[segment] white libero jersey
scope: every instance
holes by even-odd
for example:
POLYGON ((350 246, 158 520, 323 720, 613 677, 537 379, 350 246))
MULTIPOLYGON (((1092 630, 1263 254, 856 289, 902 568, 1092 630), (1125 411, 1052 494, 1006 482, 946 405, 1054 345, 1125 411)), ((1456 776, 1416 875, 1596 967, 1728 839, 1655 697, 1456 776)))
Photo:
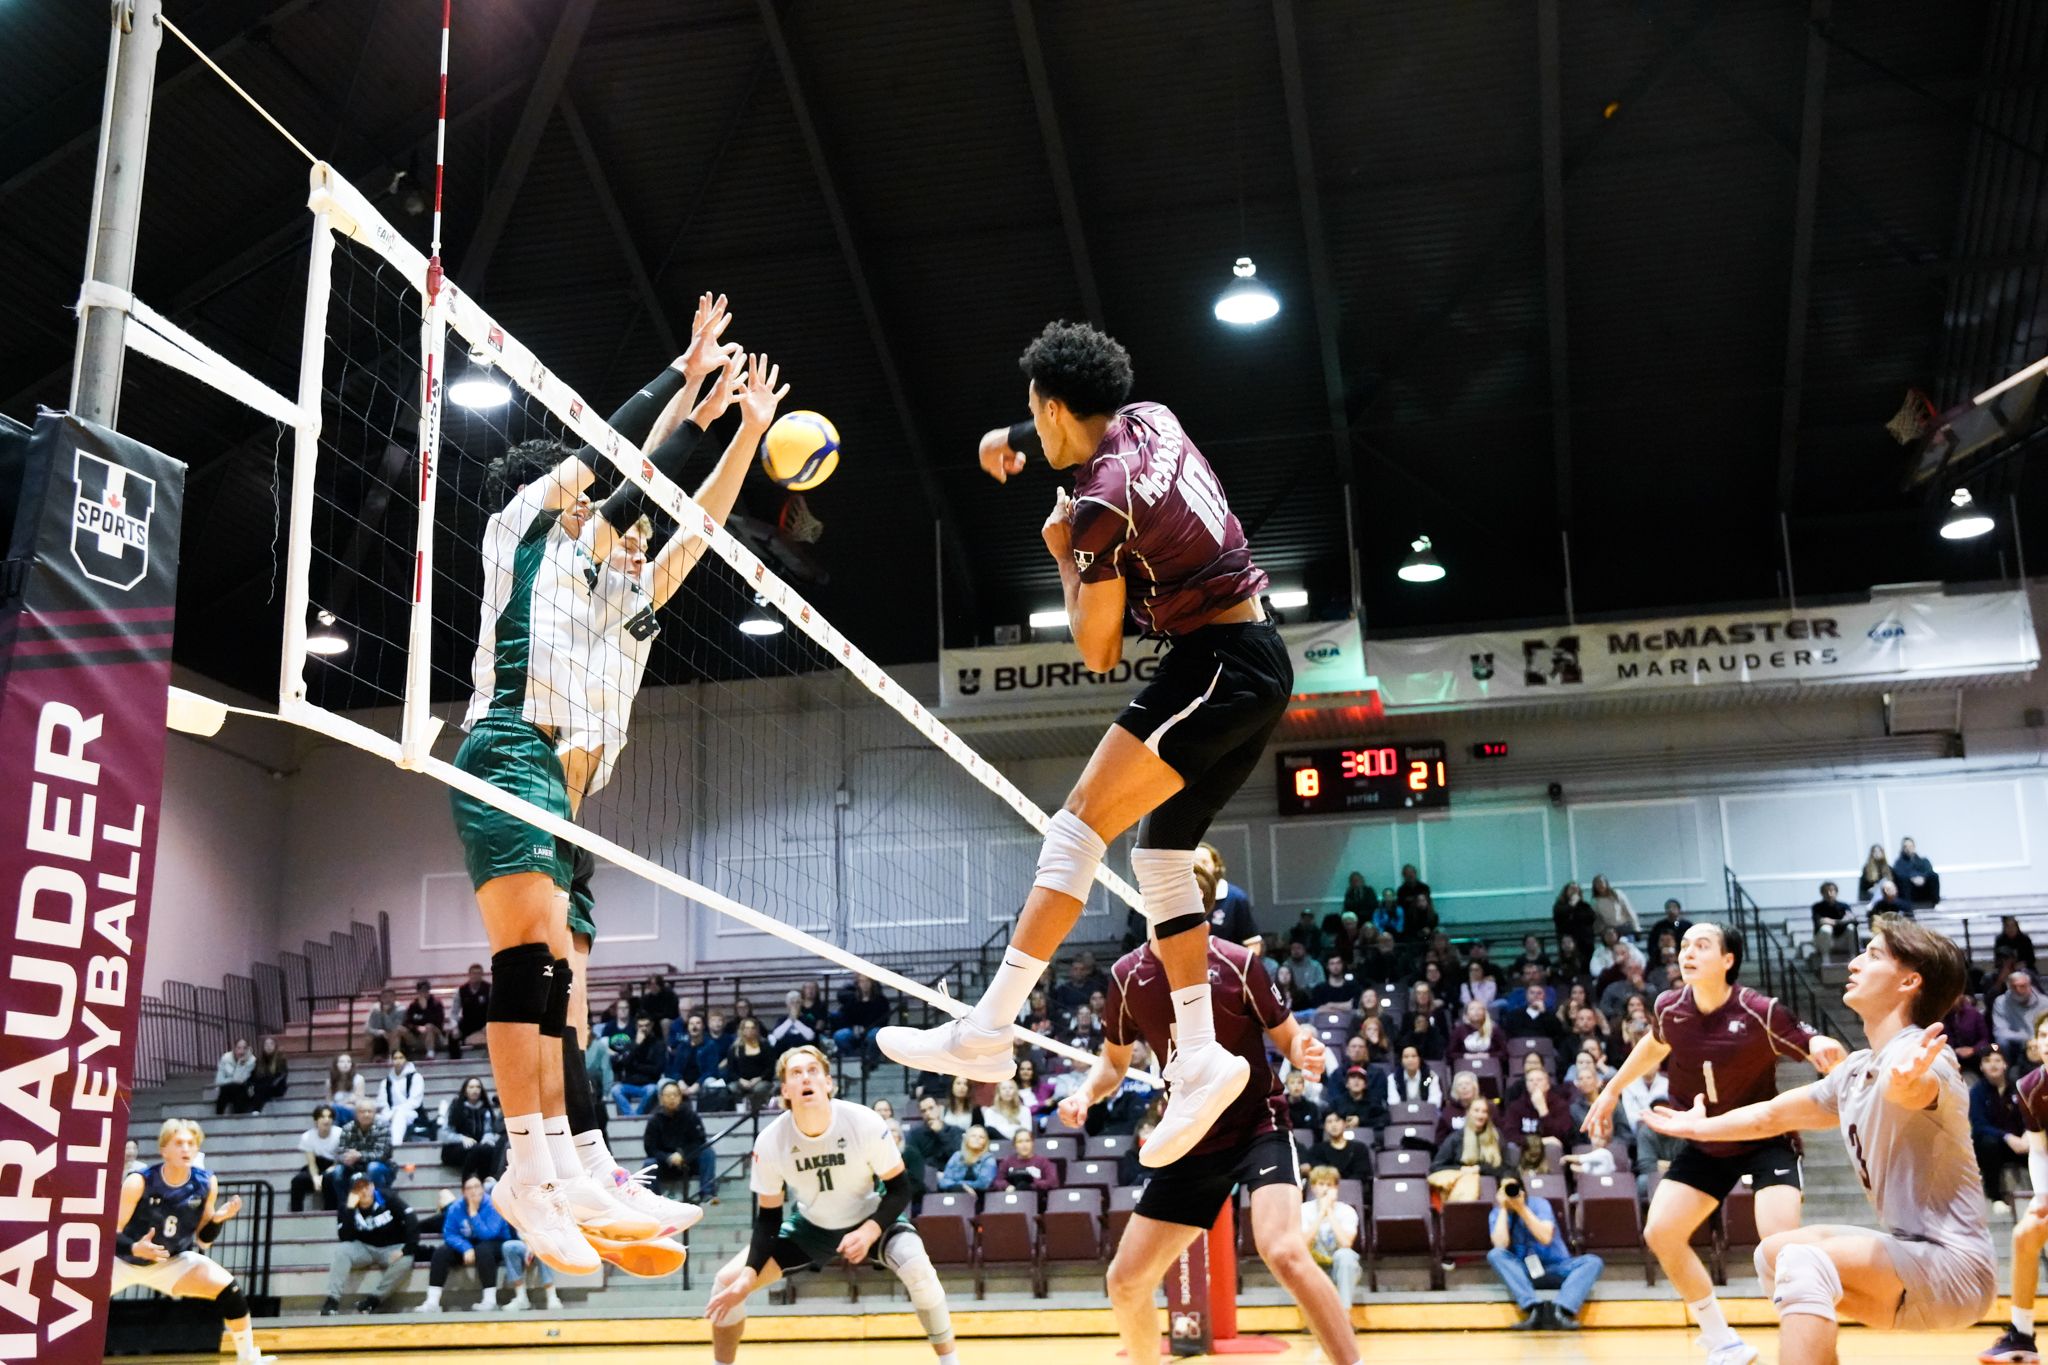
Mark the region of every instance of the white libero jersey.
POLYGON ((559 510, 543 506, 555 480, 544 477, 526 485, 487 524, 481 548, 485 580, 478 642, 472 665, 473 696, 463 723, 467 729, 489 712, 514 713, 533 723, 572 733, 590 726, 590 594, 599 567, 587 543, 571 539, 559 524, 559 510))
POLYGON ((638 578, 609 566, 602 568, 590 594, 594 620, 594 653, 591 661, 589 705, 603 749, 599 767, 589 780, 585 794, 596 792, 608 782, 619 753, 626 744, 632 707, 643 680, 653 642, 659 631, 651 589, 654 567, 650 560, 638 578))
POLYGON ((1940 1244, 1990 1262, 1995 1256, 1985 1216, 1983 1187, 1971 1140, 1968 1097, 1954 1052, 1945 1046, 1929 1073, 1939 1083, 1938 1099, 1930 1109, 1913 1112, 1885 1100, 1885 1086, 1891 1070, 1917 1047, 1926 1030, 1908 1026, 1877 1051, 1858 1050, 1811 1088, 1815 1098, 1837 1117, 1854 1166, 1884 1230, 1940 1244))
POLYGON ((830 1101, 831 1122, 819 1137, 806 1136, 797 1128, 793 1114, 786 1110, 756 1137, 751 1167, 750 1188, 755 1195, 775 1196, 787 1188, 795 1192, 797 1211, 813 1225, 828 1229, 850 1229, 869 1219, 880 1204, 880 1174, 902 1166, 902 1156, 888 1132, 886 1120, 866 1107, 835 1099, 830 1101))

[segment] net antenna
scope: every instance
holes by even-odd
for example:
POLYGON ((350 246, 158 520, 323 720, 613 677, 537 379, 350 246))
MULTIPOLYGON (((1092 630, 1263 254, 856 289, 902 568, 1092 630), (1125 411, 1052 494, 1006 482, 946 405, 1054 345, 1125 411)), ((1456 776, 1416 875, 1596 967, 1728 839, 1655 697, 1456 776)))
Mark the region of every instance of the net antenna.
MULTIPOLYGON (((232 362, 122 288, 88 278, 80 306, 121 313, 123 346, 220 390, 292 432, 292 454, 277 718, 331 738, 493 805, 663 891, 958 1017, 967 1006, 935 987, 853 951, 848 943, 889 951, 938 941, 932 930, 970 926, 975 903, 1000 923, 1025 885, 1049 816, 735 536, 699 506, 449 276, 439 262, 449 5, 445 0, 433 249, 423 254, 331 166, 315 161, 310 172, 311 227, 296 393, 289 397, 232 362), (658 676, 636 708, 618 777, 572 821, 495 788, 434 753, 443 721, 432 698, 468 692, 469 670, 448 661, 476 639, 479 526, 485 510, 476 478, 492 453, 534 436, 587 445, 601 471, 636 486, 701 557, 659 624, 658 676), (464 409, 452 429, 445 401, 449 334, 513 386, 510 413, 487 421, 464 409), (323 658, 317 687, 308 687, 309 621, 317 607, 356 629, 357 649, 344 661, 323 658), (733 627, 755 602, 777 612, 792 632, 773 657, 747 653, 733 627), (782 767, 836 741, 839 790, 782 767)), ((1134 887, 1103 865, 1094 916, 1140 904, 1134 887)), ((194 732, 220 724, 219 706, 188 696, 175 713, 194 732)), ((1028 1034, 1033 1046, 1085 1063, 1093 1055, 1054 1038, 1028 1034)), ((936 958, 962 957, 957 936, 936 958)))

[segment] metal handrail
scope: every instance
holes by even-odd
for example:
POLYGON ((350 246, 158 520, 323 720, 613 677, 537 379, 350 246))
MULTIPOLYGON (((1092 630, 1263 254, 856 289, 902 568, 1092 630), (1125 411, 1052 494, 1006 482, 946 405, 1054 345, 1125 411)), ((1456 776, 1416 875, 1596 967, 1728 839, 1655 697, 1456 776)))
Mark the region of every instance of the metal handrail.
POLYGON ((1800 963, 1785 925, 1766 921, 1763 911, 1730 867, 1723 866, 1728 916, 1750 946, 1749 960, 1765 993, 1782 999, 1801 1018, 1839 1040, 1846 1033, 1839 1003, 1800 963))

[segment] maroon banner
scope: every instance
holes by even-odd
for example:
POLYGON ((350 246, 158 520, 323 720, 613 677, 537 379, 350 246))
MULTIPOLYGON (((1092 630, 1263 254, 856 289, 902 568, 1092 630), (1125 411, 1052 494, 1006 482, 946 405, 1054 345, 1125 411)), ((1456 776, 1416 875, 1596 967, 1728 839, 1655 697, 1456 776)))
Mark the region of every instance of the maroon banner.
POLYGON ((1214 1326, 1209 1289, 1209 1253, 1214 1234, 1205 1230, 1168 1268, 1165 1285, 1169 1327, 1169 1349, 1173 1356, 1208 1355, 1212 1350, 1214 1326))
POLYGON ((158 831, 184 465, 154 450, 69 415, 43 412, 32 433, 10 421, 0 425, 0 512, 11 524, 6 578, 0 596, 0 979, 8 983, 0 996, 0 1362, 82 1365, 102 1360, 123 1142, 128 1120, 138 1005, 158 831))

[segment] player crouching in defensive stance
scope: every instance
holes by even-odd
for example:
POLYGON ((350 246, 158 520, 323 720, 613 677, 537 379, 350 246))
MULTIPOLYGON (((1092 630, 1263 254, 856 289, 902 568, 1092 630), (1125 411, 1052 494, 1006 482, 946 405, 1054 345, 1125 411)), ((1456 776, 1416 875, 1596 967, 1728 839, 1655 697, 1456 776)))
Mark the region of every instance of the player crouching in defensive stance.
POLYGON ((173 1298, 198 1298, 216 1301, 240 1362, 275 1362, 276 1356, 259 1354, 255 1348, 247 1298, 237 1279, 206 1254, 226 1222, 240 1210, 239 1195, 216 1208, 214 1176, 193 1163, 203 1146, 203 1132, 195 1121, 171 1118, 162 1125, 158 1141, 160 1161, 126 1177, 120 1191, 111 1294, 139 1285, 173 1298))
POLYGON ((1976 1323, 1995 1301, 1997 1275, 1958 1062, 1945 1041, 1940 1021, 1961 995, 1966 979, 1965 957, 1951 940, 1911 920, 1880 914, 1866 949, 1852 961, 1843 1000, 1862 1021, 1871 1046, 1853 1053, 1822 1080, 1767 1101, 1708 1118, 1701 1098, 1688 1113, 1654 1108, 1644 1118, 1654 1130, 1695 1142, 1742 1141, 1800 1129, 1840 1126, 1858 1176, 1885 1232, 1819 1224, 1767 1237, 1754 1255, 1758 1275, 1781 1315, 1781 1365, 1826 1365, 1836 1359, 1839 1312, 1877 1330, 1948 1331, 1976 1323))
MULTIPOLYGON (((1330 1365, 1355 1365, 1362 1356, 1348 1314, 1331 1279, 1315 1264, 1302 1233, 1301 1177, 1284 1093, 1267 1060, 1267 1038, 1295 1067, 1319 1076, 1326 1054, 1315 1034, 1300 1028, 1269 979, 1259 957, 1241 946, 1211 935, 1207 947, 1216 1040, 1250 1065, 1249 1081, 1190 1152, 1151 1173, 1108 1270, 1107 1287, 1129 1361, 1156 1359, 1160 1337, 1153 1299, 1170 1265, 1209 1227, 1240 1185, 1249 1190, 1254 1238, 1260 1255, 1302 1312, 1330 1365)), ((1147 942, 1114 963, 1105 1005, 1103 1051, 1085 1081, 1058 1106, 1062 1119, 1076 1130, 1084 1126, 1088 1109, 1117 1092, 1139 1040, 1164 1057, 1173 1039, 1174 1000, 1155 946, 1147 942)), ((1216 877, 1199 863, 1195 874, 1206 904, 1213 910, 1216 877)))
POLYGON ((911 1190, 903 1160, 883 1118, 870 1109, 833 1098, 829 1067, 822 1051, 801 1045, 778 1058, 777 1071, 786 1111, 760 1132, 753 1149, 750 1186, 758 1201, 751 1244, 720 1271, 705 1313, 712 1323, 715 1365, 732 1365, 743 1331, 746 1297, 796 1271, 825 1264, 836 1254, 857 1265, 874 1252, 902 1282, 941 1365, 958 1365, 950 1318, 943 1288, 919 1237, 907 1219, 911 1190), (784 1215, 785 1188, 796 1191, 796 1211, 784 1215))

